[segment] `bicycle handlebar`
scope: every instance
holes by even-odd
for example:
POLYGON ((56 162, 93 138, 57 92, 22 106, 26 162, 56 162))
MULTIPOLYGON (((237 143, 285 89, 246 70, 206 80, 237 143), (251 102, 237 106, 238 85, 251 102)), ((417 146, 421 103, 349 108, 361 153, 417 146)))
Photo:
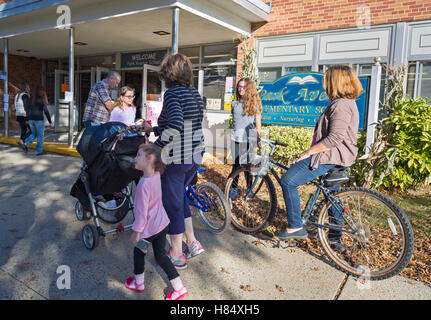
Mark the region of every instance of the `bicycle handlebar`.
POLYGON ((261 141, 268 144, 276 146, 279 145, 285 147, 289 146, 288 145, 288 144, 275 140, 272 140, 260 138, 258 136, 257 140, 258 142, 261 141))

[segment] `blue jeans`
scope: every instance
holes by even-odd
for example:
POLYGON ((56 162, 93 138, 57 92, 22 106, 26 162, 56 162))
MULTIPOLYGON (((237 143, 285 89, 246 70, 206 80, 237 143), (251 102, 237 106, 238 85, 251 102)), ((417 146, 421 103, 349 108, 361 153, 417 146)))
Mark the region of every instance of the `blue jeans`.
POLYGON ((35 139, 37 139, 36 151, 36 155, 43 152, 44 132, 44 121, 42 120, 29 120, 29 125, 31 130, 31 134, 26 140, 24 144, 28 147, 34 140, 35 139))
POLYGON ((162 197, 162 202, 170 221, 168 235, 181 234, 185 232, 185 224, 184 219, 191 217, 191 213, 189 205, 185 198, 185 191, 186 187, 192 180, 196 172, 200 165, 194 162, 191 164, 173 164, 167 165, 165 171, 161 177, 162 197))
POLYGON ((84 124, 83 122, 85 128, 90 128, 88 127, 97 126, 101 124, 95 122, 91 120, 86 120, 85 122, 84 120, 84 124))
MULTIPOLYGON (((313 170, 310 169, 311 157, 310 157, 296 163, 290 167, 282 177, 281 179, 281 183, 287 214, 288 227, 294 229, 302 227, 302 222, 300 200, 299 193, 297 189, 298 187, 323 175, 336 166, 332 164, 322 164, 313 170)), ((327 188, 333 191, 338 191, 340 187, 336 185, 336 187, 327 188)))

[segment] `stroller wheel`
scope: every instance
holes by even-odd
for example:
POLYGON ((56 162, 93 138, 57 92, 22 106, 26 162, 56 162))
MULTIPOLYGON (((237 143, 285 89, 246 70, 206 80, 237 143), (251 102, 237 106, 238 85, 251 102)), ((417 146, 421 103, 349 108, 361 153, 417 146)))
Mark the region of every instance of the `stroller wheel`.
POLYGON ((94 225, 90 224, 86 224, 88 225, 85 225, 82 231, 82 240, 85 246, 88 250, 92 250, 97 247, 97 246, 99 242, 99 234, 97 229, 94 225))
POLYGON ((75 205, 75 214, 76 216, 79 221, 88 220, 90 217, 89 212, 84 209, 82 205, 78 200, 75 205))

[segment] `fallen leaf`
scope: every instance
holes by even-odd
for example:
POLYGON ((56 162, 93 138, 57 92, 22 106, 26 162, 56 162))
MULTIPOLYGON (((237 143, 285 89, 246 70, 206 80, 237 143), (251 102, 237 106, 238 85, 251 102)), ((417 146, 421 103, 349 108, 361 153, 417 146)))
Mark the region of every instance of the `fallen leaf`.
POLYGON ((281 292, 284 292, 284 288, 280 287, 282 286, 276 285, 276 289, 281 292))
POLYGON ((223 266, 221 269, 221 272, 223 272, 227 274, 230 274, 230 272, 228 272, 223 266))
POLYGON ((33 274, 31 274, 31 277, 27 279, 26 278, 23 282, 24 285, 26 285, 31 282, 36 280, 37 278, 38 277, 33 274))
POLYGON ((249 292, 254 291, 252 290, 250 285, 244 285, 246 286, 242 285, 241 284, 240 288, 245 291, 249 292))
POLYGON ((34 264, 30 263, 25 263, 21 264, 18 268, 21 270, 19 271, 24 271, 34 266, 34 264))
POLYGON ((312 267, 311 270, 314 271, 318 271, 321 270, 317 267, 312 267))

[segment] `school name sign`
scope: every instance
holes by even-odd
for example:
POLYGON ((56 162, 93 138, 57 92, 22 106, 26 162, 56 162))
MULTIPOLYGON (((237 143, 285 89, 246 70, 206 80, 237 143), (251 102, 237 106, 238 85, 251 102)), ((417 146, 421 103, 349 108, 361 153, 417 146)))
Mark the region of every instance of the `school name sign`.
MULTIPOLYGON (((322 85, 324 74, 315 72, 303 72, 299 73, 294 73, 283 76, 271 82, 264 82, 260 83, 259 91, 263 109, 261 124, 289 125, 291 126, 314 127, 319 117, 330 102, 322 85)), ((366 128, 366 123, 368 108, 368 101, 370 77, 359 77, 362 85, 365 91, 356 101, 359 113, 359 130, 363 132, 366 128)))

